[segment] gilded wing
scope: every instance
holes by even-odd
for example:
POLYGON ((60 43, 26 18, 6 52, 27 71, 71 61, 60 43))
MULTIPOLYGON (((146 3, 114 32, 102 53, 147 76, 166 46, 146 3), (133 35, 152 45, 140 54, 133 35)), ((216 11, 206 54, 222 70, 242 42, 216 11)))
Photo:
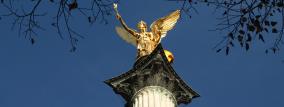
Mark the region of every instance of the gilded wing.
POLYGON ((131 34, 123 28, 121 27, 116 26, 116 31, 120 37, 128 43, 133 44, 131 45, 137 46, 136 40, 135 36, 131 34))
POLYGON ((152 31, 154 34, 155 35, 161 36, 160 37, 160 41, 159 41, 160 43, 161 39, 165 37, 167 32, 168 31, 172 29, 173 28, 180 17, 180 10, 177 10, 173 12, 167 16, 161 18, 153 22, 150 27, 152 31))

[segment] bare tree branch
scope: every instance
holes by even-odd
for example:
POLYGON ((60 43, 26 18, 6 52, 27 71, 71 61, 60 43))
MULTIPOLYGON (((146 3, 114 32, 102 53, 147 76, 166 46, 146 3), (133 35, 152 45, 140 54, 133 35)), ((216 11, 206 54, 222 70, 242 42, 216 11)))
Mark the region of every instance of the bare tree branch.
POLYGON ((21 11, 23 12, 19 12, 13 7, 14 1, 15 0, 9 0, 8 3, 4 2, 2 2, 3 8, 4 6, 7 10, 8 8, 8 13, 7 13, 1 16, 8 17, 14 17, 15 19, 12 24, 12 29, 14 29, 16 25, 19 27, 18 32, 19 36, 20 35, 23 33, 25 37, 30 39, 31 43, 34 44, 35 40, 36 39, 34 39, 37 34, 35 30, 39 29, 44 30, 40 25, 37 20, 37 17, 42 16, 46 15, 45 14, 41 14, 37 13, 37 10, 40 5, 42 1, 43 0, 38 0, 33 6, 31 10, 27 12, 23 9, 21 11))
POLYGON ((29 38, 29 39, 33 45, 35 42, 34 38, 38 35, 37 30, 44 30, 44 26, 40 25, 38 18, 43 16, 48 18, 47 13, 39 13, 39 8, 47 5, 51 5, 56 7, 58 11, 48 11, 49 14, 54 15, 54 21, 51 25, 55 27, 58 34, 61 39, 65 38, 65 32, 68 36, 66 37, 69 39, 71 47, 71 52, 76 51, 77 42, 81 39, 85 37, 78 32, 71 26, 73 26, 70 20, 73 12, 77 12, 82 16, 91 24, 99 21, 100 23, 107 24, 108 22, 107 17, 113 12, 112 5, 113 2, 119 2, 119 0, 89 0, 91 5, 80 5, 80 2, 76 0, 51 0, 47 1, 39 0, 32 0, 23 2, 15 0, 1 0, 0 8, 6 9, 9 12, 0 16, 1 18, 13 18, 14 20, 11 27, 13 31, 17 26, 18 30, 18 34, 29 38), (33 4, 31 9, 27 8, 22 8, 21 5, 25 4, 29 4, 33 4), (49 1, 49 4, 45 3, 49 1))

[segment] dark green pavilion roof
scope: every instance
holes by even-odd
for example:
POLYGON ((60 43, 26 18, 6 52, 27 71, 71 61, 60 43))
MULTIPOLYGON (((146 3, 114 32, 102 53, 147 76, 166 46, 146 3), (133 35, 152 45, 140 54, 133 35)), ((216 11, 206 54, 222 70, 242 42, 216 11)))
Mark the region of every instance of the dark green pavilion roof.
POLYGON ((133 96, 137 91, 144 87, 149 86, 160 86, 165 88, 171 92, 174 96, 177 102, 177 104, 181 104, 182 103, 186 104, 190 103, 192 99, 200 96, 200 95, 191 89, 177 74, 174 70, 171 65, 167 60, 166 56, 165 55, 161 44, 159 44, 156 48, 150 55, 139 58, 135 63, 132 69, 125 73, 118 76, 105 81, 105 83, 112 87, 115 92, 116 93, 121 95, 127 102, 128 103, 130 103, 133 96))

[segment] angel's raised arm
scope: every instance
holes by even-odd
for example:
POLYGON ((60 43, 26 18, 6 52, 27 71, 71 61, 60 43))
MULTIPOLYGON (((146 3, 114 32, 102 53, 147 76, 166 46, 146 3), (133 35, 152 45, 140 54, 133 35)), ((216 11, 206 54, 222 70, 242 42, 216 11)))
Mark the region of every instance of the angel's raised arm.
POLYGON ((134 36, 135 36, 135 34, 136 32, 127 26, 125 22, 121 17, 119 14, 118 19, 125 30, 127 31, 134 36))
POLYGON ((120 22, 124 29, 134 36, 135 36, 135 34, 136 32, 132 29, 127 26, 125 22, 122 18, 117 9, 117 4, 114 4, 114 8, 116 12, 116 16, 117 18, 120 22))

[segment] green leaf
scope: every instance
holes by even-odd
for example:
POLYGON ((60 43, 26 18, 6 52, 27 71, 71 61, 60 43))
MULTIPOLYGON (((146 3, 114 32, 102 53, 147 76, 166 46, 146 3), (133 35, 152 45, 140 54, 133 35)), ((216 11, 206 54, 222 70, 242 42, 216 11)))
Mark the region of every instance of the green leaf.
POLYGON ((245 46, 246 50, 247 51, 248 51, 250 47, 248 43, 247 42, 245 46))
POLYGON ((241 9, 241 11, 244 15, 245 14, 247 13, 246 9, 241 9))
POLYGON ((92 20, 90 16, 89 15, 88 19, 89 24, 92 20))
POLYGON ((70 50, 70 52, 75 52, 76 51, 76 47, 73 46, 70 50))
POLYGON ((265 20, 264 22, 266 26, 269 26, 270 25, 269 21, 265 20))
POLYGON ((34 44, 35 42, 35 41, 32 37, 30 41, 31 41, 31 44, 34 44))
POLYGON ((257 15, 255 16, 257 20, 258 19, 262 16, 260 15, 257 15))
POLYGON ((271 21, 271 25, 274 26, 278 23, 274 21, 271 21))
POLYGON ((230 48, 228 47, 226 47, 226 55, 230 54, 229 53, 230 48))
POLYGON ((76 0, 75 1, 68 5, 69 9, 70 12, 72 10, 78 8, 78 4, 76 0))
POLYGON ((273 28, 272 31, 272 33, 278 33, 278 30, 275 28, 273 28))
POLYGON ((248 32, 247 36, 247 40, 245 41, 250 42, 251 42, 252 38, 250 34, 248 32))
POLYGON ((266 55, 268 52, 267 48, 265 51, 266 55))
POLYGON ((262 35, 260 33, 259 35, 259 39, 263 42, 265 42, 265 41, 262 35))
POLYGON ((255 29, 255 27, 253 25, 249 25, 248 28, 249 31, 253 32, 255 29))
POLYGON ((234 40, 234 37, 232 32, 231 32, 227 35, 233 40, 234 40))
POLYGON ((219 53, 222 49, 219 49, 215 52, 219 53))
POLYGON ((232 41, 231 40, 230 44, 233 48, 234 46, 234 45, 232 41))
POLYGON ((240 42, 241 47, 243 47, 243 42, 240 42))
POLYGON ((262 9, 263 6, 262 3, 259 3, 258 6, 259 9, 262 9))
POLYGON ((247 18, 245 17, 241 17, 242 22, 246 22, 247 20, 247 18))
POLYGON ((268 29, 266 28, 263 29, 267 32, 268 32, 268 29))
POLYGON ((227 13, 227 11, 224 11, 223 15, 226 15, 227 13))
POLYGON ((243 35, 246 33, 242 30, 239 30, 239 33, 243 35))
POLYGON ((238 35, 238 41, 241 42, 242 42, 243 38, 243 36, 242 35, 238 35))
POLYGON ((273 53, 275 54, 276 52, 276 48, 272 48, 273 53))
POLYGON ((283 1, 281 2, 280 0, 277 4, 278 7, 283 7, 284 6, 283 1))

